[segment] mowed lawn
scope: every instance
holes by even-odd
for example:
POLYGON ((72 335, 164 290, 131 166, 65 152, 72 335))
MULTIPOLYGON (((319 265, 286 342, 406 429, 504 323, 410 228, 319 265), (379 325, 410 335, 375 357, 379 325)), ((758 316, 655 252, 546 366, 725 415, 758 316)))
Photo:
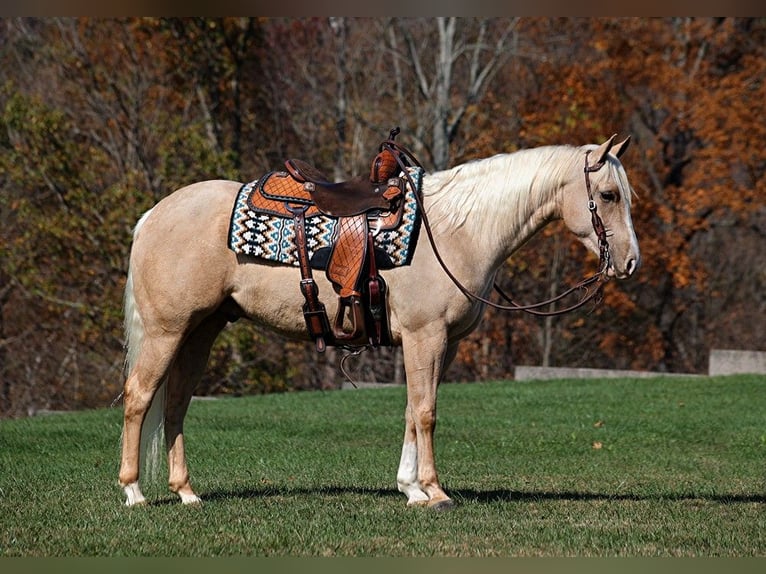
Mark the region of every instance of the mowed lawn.
POLYGON ((151 504, 127 509, 117 482, 122 408, 0 421, 0 556, 543 556, 766 556, 766 378, 759 376, 475 383, 441 385, 436 438, 437 462, 443 484, 458 505, 446 514, 408 506, 394 484, 403 433, 404 388, 398 387, 344 391, 311 392, 193 401, 186 422, 187 449, 193 484, 205 502, 199 507, 183 507, 165 487, 165 476, 143 488, 151 504))

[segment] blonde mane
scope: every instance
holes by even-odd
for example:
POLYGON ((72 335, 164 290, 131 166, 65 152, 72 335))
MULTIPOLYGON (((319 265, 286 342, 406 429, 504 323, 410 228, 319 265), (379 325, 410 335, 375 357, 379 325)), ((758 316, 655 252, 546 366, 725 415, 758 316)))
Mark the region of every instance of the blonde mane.
MULTIPOLYGON (((569 146, 545 146, 475 160, 450 169, 430 174, 424 179, 424 195, 431 198, 431 221, 435 228, 444 225, 454 228, 472 224, 485 225, 490 222, 517 229, 521 228, 534 203, 552 201, 554 193, 563 183, 570 172, 572 155, 577 148, 569 146), (497 217, 497 211, 502 211, 501 217, 497 217), (476 216, 468 218, 469 213, 476 216)), ((484 228, 481 232, 496 234, 501 230, 484 228)))
MULTIPOLYGON (((558 145, 532 148, 472 161, 449 169, 428 174, 424 179, 424 195, 430 199, 430 221, 435 228, 446 226, 453 229, 469 225, 482 226, 474 232, 491 234, 495 236, 506 233, 508 228, 519 230, 525 225, 530 214, 539 206, 556 200, 555 194, 572 176, 573 168, 582 173, 583 152, 599 146, 589 145, 580 147, 558 145)), ((590 174, 594 185, 607 178, 614 180, 622 197, 630 204, 632 192, 622 165, 615 157, 608 156, 607 169, 590 174)))

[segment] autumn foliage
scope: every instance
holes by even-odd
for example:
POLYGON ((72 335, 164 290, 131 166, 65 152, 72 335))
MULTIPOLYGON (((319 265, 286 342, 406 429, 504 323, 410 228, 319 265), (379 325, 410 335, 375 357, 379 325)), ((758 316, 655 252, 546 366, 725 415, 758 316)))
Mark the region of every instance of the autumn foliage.
MULTIPOLYGON (((0 416, 18 416, 38 409, 107 406, 118 398, 123 378, 121 303, 132 227, 146 208, 184 184, 213 177, 249 181, 291 157, 301 157, 340 179, 366 171, 377 144, 393 126, 401 126, 400 139, 432 170, 489 155, 539 145, 597 143, 614 133, 634 137, 623 161, 635 191, 633 215, 644 262, 635 281, 608 284, 602 305, 553 320, 489 311, 480 328, 463 343, 447 379, 510 378, 517 363, 705 372, 711 347, 763 349, 766 314, 766 209, 764 175, 766 168, 766 20, 745 18, 295 19, 214 18, 44 19, 0 19, 0 416)), ((210 369, 199 391, 238 394, 304 388, 334 388, 342 381, 333 353, 317 358, 312 346, 288 342, 240 322, 226 330, 213 352, 210 369)), ((592 272, 595 260, 553 224, 509 261, 497 280, 520 300, 541 300, 592 272)), ((402 380, 401 355, 396 350, 379 350, 350 363, 359 380, 402 380)))

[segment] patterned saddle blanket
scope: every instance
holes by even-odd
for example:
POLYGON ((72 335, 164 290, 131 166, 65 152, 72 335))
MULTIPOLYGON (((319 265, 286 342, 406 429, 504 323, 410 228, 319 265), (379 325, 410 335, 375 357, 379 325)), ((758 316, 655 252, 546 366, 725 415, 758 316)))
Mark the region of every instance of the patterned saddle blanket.
MULTIPOLYGON (((261 178, 243 185, 237 196, 232 214, 227 244, 234 252, 286 265, 299 266, 298 252, 295 240, 293 217, 271 211, 262 198, 261 191, 271 179, 281 177, 284 172, 271 172, 261 178)), ((376 265, 381 269, 407 265, 411 262, 418 236, 421 218, 415 194, 420 192, 423 174, 422 168, 407 168, 417 189, 413 191, 407 183, 401 213, 368 213, 369 228, 375 233, 374 242, 376 265)), ((306 241, 312 268, 325 270, 340 218, 327 215, 315 209, 310 209, 305 216, 306 241)))

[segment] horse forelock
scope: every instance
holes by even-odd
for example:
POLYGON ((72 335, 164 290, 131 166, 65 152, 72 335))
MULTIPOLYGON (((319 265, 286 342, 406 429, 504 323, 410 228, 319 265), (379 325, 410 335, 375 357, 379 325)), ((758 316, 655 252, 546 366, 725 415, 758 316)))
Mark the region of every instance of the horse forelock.
POLYGON ((626 171, 619 160, 613 156, 609 156, 608 163, 611 177, 615 181, 621 196, 626 202, 629 207, 632 205, 632 197, 635 193, 632 187, 629 183, 626 171))

